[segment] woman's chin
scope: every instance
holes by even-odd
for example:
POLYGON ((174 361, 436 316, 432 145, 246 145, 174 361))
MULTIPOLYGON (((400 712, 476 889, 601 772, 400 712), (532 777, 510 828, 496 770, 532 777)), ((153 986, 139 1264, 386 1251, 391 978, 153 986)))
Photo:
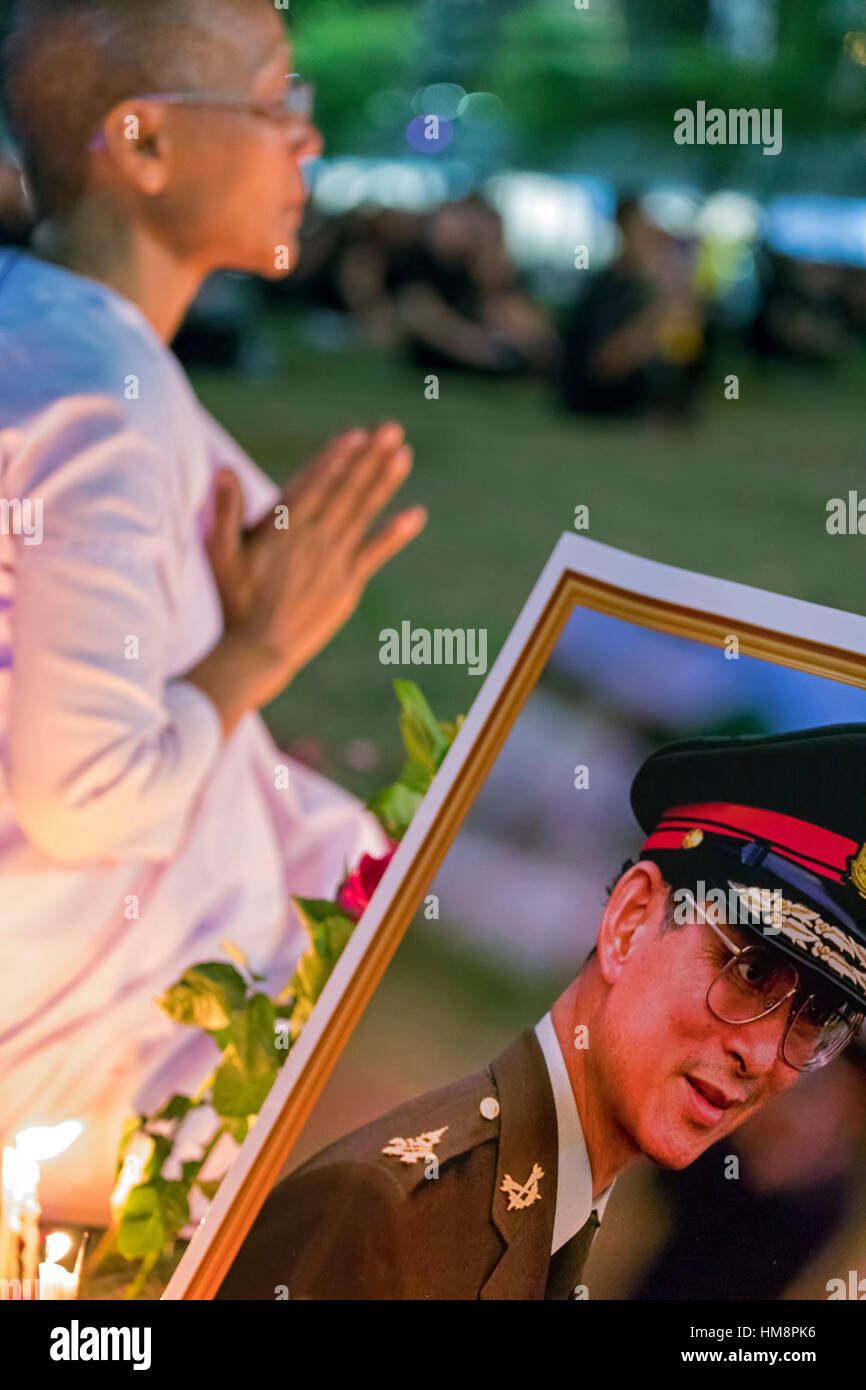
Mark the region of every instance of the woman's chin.
POLYGON ((283 239, 273 244, 262 256, 258 274, 270 280, 281 280, 293 271, 298 261, 299 250, 296 231, 294 229, 287 234, 283 231, 283 239))

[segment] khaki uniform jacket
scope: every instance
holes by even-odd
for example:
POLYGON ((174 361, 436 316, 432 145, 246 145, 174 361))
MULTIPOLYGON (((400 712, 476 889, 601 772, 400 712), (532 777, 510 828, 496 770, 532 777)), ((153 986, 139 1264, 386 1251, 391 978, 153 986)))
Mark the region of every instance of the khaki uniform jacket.
POLYGON ((544 1299, 549 1266, 557 1187, 557 1130, 554 1100, 545 1061, 534 1032, 526 1032, 488 1067, 451 1085, 419 1097, 324 1149, 281 1182, 269 1196, 217 1296, 221 1299, 276 1299, 286 1287, 290 1299, 475 1300, 544 1299))

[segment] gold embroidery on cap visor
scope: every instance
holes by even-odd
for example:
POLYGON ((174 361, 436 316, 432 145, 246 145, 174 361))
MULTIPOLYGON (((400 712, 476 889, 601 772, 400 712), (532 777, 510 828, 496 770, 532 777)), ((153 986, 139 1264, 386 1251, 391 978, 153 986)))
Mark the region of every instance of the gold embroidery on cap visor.
POLYGON ((864 843, 850 861, 848 865, 848 875, 850 881, 860 896, 866 898, 866 843, 864 843))
MULTIPOLYGON (((859 967, 866 967, 866 948, 838 926, 825 922, 816 911, 784 898, 773 898, 772 903, 771 923, 773 935, 777 929, 802 950, 825 964, 836 974, 856 986, 862 993, 866 995, 866 970, 859 967), (860 964, 852 964, 845 956, 860 964)), ((767 890, 731 882, 731 887, 743 898, 745 908, 757 922, 767 917, 767 890)))

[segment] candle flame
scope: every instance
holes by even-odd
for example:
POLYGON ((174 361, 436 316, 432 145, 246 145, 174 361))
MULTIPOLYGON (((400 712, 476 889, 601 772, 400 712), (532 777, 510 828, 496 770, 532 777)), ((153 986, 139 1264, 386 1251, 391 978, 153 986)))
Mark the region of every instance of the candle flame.
POLYGON ((36 1126, 23 1131, 16 1136, 16 1148, 20 1154, 33 1161, 40 1162, 56 1157, 65 1151, 82 1134, 83 1124, 76 1120, 69 1120, 55 1126, 36 1126))
POLYGON ((47 1236, 45 1241, 46 1251, 46 1260, 51 1263, 59 1263, 69 1252, 72 1246, 71 1236, 63 1232, 55 1232, 47 1236))

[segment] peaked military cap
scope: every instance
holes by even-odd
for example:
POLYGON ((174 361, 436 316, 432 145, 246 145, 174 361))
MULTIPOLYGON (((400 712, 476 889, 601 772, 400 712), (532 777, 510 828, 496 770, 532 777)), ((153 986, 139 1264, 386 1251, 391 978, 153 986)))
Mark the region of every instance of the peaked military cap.
POLYGON ((816 975, 841 992, 862 1011, 866 1010, 866 724, 844 724, 769 736, 695 738, 666 746, 649 757, 634 779, 631 795, 632 808, 646 835, 641 855, 656 861, 671 886, 692 885, 699 879, 725 892, 746 893, 742 901, 759 902, 748 890, 779 890, 782 910, 773 920, 780 930, 765 934, 760 916, 743 913, 737 921, 794 958, 816 985, 816 975))

